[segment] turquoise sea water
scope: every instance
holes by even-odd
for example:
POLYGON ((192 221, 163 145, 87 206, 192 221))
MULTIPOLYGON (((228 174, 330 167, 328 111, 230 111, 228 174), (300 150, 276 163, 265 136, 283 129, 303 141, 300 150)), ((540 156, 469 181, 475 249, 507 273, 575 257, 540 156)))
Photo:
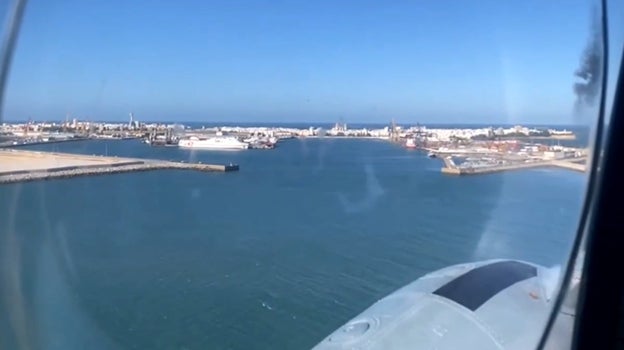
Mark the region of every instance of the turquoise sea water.
POLYGON ((529 170, 469 177, 453 177, 440 174, 441 162, 380 140, 307 139, 283 141, 276 150, 227 152, 181 150, 176 148, 153 148, 136 141, 85 141, 28 147, 40 150, 239 164, 239 173, 212 174, 182 171, 158 171, 27 183, 0 187, 0 228, 4 310, 0 318, 0 328, 14 335, 0 337, 0 347, 5 348, 21 341, 54 349, 89 348, 170 349, 307 349, 377 300, 430 271, 452 264, 491 258, 518 258, 550 266, 562 263, 576 228, 586 179, 582 174, 556 169, 529 170))

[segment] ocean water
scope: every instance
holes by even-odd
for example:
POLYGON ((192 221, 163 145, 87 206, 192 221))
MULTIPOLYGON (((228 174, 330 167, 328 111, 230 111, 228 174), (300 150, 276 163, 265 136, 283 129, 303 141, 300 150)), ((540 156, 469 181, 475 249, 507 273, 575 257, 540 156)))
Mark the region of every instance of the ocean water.
POLYGON ((537 169, 469 177, 453 177, 440 174, 441 161, 377 140, 297 139, 283 141, 276 150, 220 151, 192 151, 175 148, 153 148, 136 141, 83 141, 28 147, 39 150, 240 164, 239 173, 204 173, 174 170, 67 179, 0 186, 0 246, 3 312, 0 316, 0 348, 29 344, 36 348, 75 349, 307 349, 377 300, 426 273, 453 264, 492 258, 517 258, 549 266, 562 264, 576 230, 586 181, 583 174, 554 169, 537 169))

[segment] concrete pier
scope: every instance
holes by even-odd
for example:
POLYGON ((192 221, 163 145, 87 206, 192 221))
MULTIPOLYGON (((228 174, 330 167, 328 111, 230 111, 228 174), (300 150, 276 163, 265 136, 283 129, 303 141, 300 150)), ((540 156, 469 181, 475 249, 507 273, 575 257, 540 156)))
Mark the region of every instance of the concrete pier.
POLYGON ((235 171, 239 169, 238 165, 221 165, 194 163, 189 163, 144 159, 109 157, 80 155, 76 154, 7 150, 0 150, 0 184, 74 177, 79 176, 89 176, 130 172, 170 169, 190 170, 208 172, 222 172, 235 171))
POLYGON ((568 161, 553 161, 553 166, 555 166, 576 171, 585 172, 587 167, 585 163, 581 163, 568 161))
POLYGON ((24 146, 47 144, 62 143, 80 141, 89 140, 85 136, 80 138, 57 139, 51 140, 30 140, 22 138, 16 138, 8 141, 0 142, 0 148, 14 148, 24 146))
POLYGON ((585 157, 581 159, 559 160, 545 160, 528 162, 476 167, 460 167, 455 165, 450 158, 443 158, 445 164, 441 170, 443 174, 458 175, 470 175, 494 173, 498 172, 534 168, 553 167, 557 167, 581 172, 585 172, 587 168, 586 164, 577 163, 580 161, 586 161, 585 157))

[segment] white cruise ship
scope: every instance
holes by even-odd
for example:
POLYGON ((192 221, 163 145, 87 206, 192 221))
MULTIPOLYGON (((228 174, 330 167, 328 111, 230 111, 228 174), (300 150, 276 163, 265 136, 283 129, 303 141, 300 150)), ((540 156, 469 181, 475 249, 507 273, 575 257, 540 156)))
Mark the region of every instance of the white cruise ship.
POLYGON ((244 142, 239 141, 236 137, 227 136, 225 137, 211 137, 203 139, 200 139, 196 137, 191 137, 187 139, 183 139, 179 140, 178 146, 184 148, 212 149, 245 149, 249 148, 249 144, 244 142))

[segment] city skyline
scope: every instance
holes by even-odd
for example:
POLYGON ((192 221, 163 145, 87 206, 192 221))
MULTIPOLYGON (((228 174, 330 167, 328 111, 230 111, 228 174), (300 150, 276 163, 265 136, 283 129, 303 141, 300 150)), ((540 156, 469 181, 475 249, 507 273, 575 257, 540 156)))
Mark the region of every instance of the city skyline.
POLYGON ((92 1, 69 1, 62 3, 31 2, 27 9, 5 97, 5 120, 64 120, 68 114, 82 119, 124 121, 132 110, 139 119, 148 121, 259 122, 318 122, 385 123, 394 118, 398 123, 549 124, 573 124, 574 76, 590 33, 590 9, 586 2, 575 1, 562 8, 535 0, 512 5, 493 1, 447 6, 435 2, 424 4, 401 2, 390 5, 370 1, 312 2, 213 1, 208 3, 189 1, 175 7, 165 2, 155 2, 148 7, 135 3, 92 1))
MULTIPOLYGON (((485 122, 481 123, 472 121, 460 122, 426 122, 396 121, 398 120, 360 122, 356 120, 351 121, 342 119, 330 121, 310 121, 306 120, 298 121, 229 121, 217 120, 213 121, 201 120, 144 120, 136 117, 132 121, 144 126, 161 125, 180 125, 192 127, 232 127, 236 126, 245 127, 316 127, 324 128, 339 125, 344 125, 350 128, 381 127, 386 126, 390 127, 394 124, 399 127, 440 127, 461 129, 462 128, 493 128, 522 126, 542 129, 554 127, 587 128, 591 126, 580 123, 537 123, 485 122)), ((125 120, 119 119, 98 120, 86 118, 71 117, 63 119, 12 119, 0 121, 0 125, 4 124, 11 125, 22 125, 31 124, 31 126, 40 125, 70 125, 78 123, 83 124, 93 124, 130 125, 129 117, 125 120)))

